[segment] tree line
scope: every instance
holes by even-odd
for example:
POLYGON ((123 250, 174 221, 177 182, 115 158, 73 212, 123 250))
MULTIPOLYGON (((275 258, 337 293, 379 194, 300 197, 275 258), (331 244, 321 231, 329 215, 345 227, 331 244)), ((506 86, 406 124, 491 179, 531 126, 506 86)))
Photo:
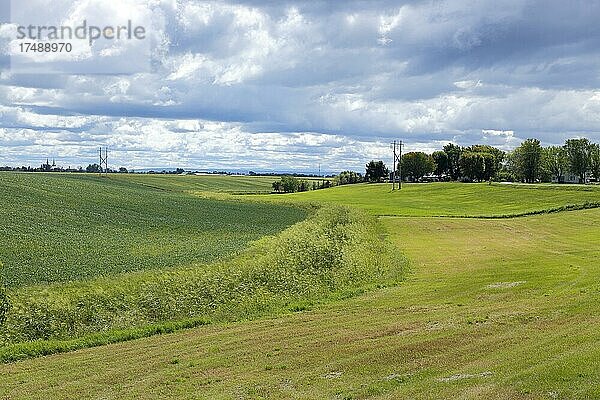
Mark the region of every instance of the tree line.
MULTIPOLYGON (((441 180, 468 181, 476 182, 496 180, 527 183, 542 182, 564 182, 569 175, 575 176, 578 183, 585 183, 592 179, 600 183, 600 145, 584 138, 566 140, 565 145, 543 147, 538 139, 527 139, 510 153, 489 145, 475 145, 463 147, 450 143, 444 146, 442 150, 427 154, 423 152, 411 152, 404 154, 395 172, 397 177, 401 170, 401 179, 416 182, 420 181, 425 177, 441 180)), ((383 161, 372 161, 366 165, 365 179, 370 182, 379 182, 391 176, 383 161)))
POLYGON ((290 175, 285 175, 278 180, 272 183, 272 188, 275 193, 289 193, 300 192, 323 189, 335 186, 345 185, 349 184, 360 183, 364 181, 362 174, 352 171, 344 171, 339 174, 332 177, 331 179, 327 178, 306 180, 307 179, 299 179, 298 177, 290 175))
MULTIPOLYGON (((29 172, 47 172, 70 173, 96 173, 105 172, 100 165, 96 163, 90 164, 85 168, 81 166, 74 168, 69 167, 67 168, 51 165, 47 163, 40 166, 41 167, 22 166, 18 167, 0 166, 0 171, 29 172)), ((134 171, 128 171, 126 167, 121 167, 116 170, 109 168, 106 172, 111 173, 128 173, 134 171)))

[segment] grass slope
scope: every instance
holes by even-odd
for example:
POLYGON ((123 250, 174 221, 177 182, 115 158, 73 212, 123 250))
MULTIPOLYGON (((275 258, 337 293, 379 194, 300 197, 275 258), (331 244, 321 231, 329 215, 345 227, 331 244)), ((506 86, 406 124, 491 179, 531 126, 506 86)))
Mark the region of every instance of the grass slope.
POLYGON ((114 342, 216 322, 243 320, 304 309, 313 304, 336 298, 352 296, 374 286, 397 284, 403 276, 405 260, 396 253, 390 243, 382 238, 382 227, 376 219, 362 211, 340 206, 328 206, 318 210, 307 219, 274 236, 267 237, 253 243, 240 256, 226 262, 158 271, 145 271, 74 283, 26 287, 9 292, 10 306, 4 322, 0 321, 0 362, 32 357, 114 342))
POLYGON ((599 398, 600 361, 600 308, 600 225, 600 209, 501 220, 422 218, 384 218, 391 236, 413 261, 413 275, 401 286, 372 292, 362 296, 282 318, 199 328, 183 332, 0 366, 0 397, 14 399, 34 396, 42 398, 271 398, 278 399, 301 398, 395 398, 501 398, 510 399, 551 398, 599 398))
MULTIPOLYGON (((596 383, 600 378, 600 318, 600 269, 600 208, 503 220, 417 217, 386 217, 382 219, 391 238, 413 262, 413 271, 406 283, 282 318, 206 327, 119 344, 0 366, 0 373, 5 378, 0 386, 0 398, 26 398, 32 395, 48 398, 98 397, 133 398, 474 398, 600 398, 596 383)), ((598 192, 578 189, 556 194, 553 188, 524 192, 509 186, 504 193, 505 198, 523 193, 525 208, 540 198, 540 208, 587 201, 598 192)), ((480 198, 489 195, 486 185, 448 186, 460 192, 472 191, 472 198, 462 199, 472 206, 454 205, 454 198, 434 194, 440 203, 431 207, 460 212, 489 212, 480 198)), ((366 195, 347 196, 346 203, 362 197, 364 206, 374 212, 366 195)), ((333 191, 321 191, 311 195, 329 196, 333 191)), ((377 190, 375 186, 355 190, 377 190)), ((424 190, 435 186, 415 186, 424 190)))
MULTIPOLYGON (((68 281, 143 269, 162 268, 214 261, 238 252, 249 242, 266 235, 274 234, 304 218, 307 214, 298 208, 255 203, 230 202, 202 199, 184 193, 154 189, 155 178, 149 175, 143 185, 135 178, 127 179, 80 174, 36 174, 0 173, 0 235, 2 239, 0 259, 4 264, 2 275, 6 284, 12 288, 37 283, 68 281)), ((245 187, 245 181, 232 180, 228 182, 228 190, 245 187)), ((174 182, 186 177, 169 177, 174 182)))
POLYGON ((402 190, 391 192, 389 184, 366 184, 341 186, 330 189, 276 196, 256 196, 263 199, 288 202, 297 201, 307 201, 326 202, 338 204, 350 204, 367 210, 376 215, 401 216, 501 216, 531 213, 557 208, 570 204, 596 203, 600 207, 600 186, 575 186, 539 185, 535 186, 492 184, 430 183, 432 184, 405 184, 402 190))

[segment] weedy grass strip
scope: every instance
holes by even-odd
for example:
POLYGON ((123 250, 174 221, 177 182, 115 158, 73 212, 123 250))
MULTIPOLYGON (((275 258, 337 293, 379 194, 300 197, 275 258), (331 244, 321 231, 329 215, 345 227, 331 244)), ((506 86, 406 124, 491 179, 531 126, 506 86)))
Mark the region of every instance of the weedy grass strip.
MULTIPOLYGON (((86 337, 106 333, 106 341, 113 337, 110 332, 133 330, 159 324, 198 319, 219 322, 237 321, 309 308, 314 304, 330 299, 348 296, 374 285, 390 285, 401 281, 406 261, 385 238, 385 233, 377 218, 359 210, 342 206, 324 206, 309 217, 276 235, 263 238, 255 242, 239 256, 231 261, 164 270, 143 271, 86 281, 19 288, 10 291, 12 305, 5 324, 0 330, 1 359, 10 361, 23 355, 32 356, 88 346, 86 337)), ((99 341, 91 338, 90 346, 99 341)))

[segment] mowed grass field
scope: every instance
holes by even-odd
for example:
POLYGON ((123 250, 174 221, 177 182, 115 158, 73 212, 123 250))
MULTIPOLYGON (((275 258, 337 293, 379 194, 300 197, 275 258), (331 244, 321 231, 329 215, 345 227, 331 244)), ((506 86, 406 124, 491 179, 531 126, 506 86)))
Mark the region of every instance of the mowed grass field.
POLYGON ((353 205, 380 216, 388 237, 411 262, 411 271, 404 283, 277 318, 221 324, 0 366, 0 398, 244 398, 302 399, 493 398, 516 399, 545 398, 599 398, 600 364, 600 266, 600 208, 503 219, 439 218, 433 215, 470 216, 517 214, 599 201, 600 195, 596 188, 494 186, 480 185, 439 184, 407 186, 404 192, 391 193, 382 185, 358 185, 293 195, 271 196, 269 201, 330 202, 353 205))
POLYGON ((206 182, 208 188, 237 192, 262 186, 261 180, 251 181, 242 178, 228 180, 224 177, 168 177, 111 175, 107 178, 89 174, 34 174, 0 173, 0 259, 5 267, 0 271, 7 287, 17 287, 37 283, 63 282, 144 269, 165 268, 191 264, 206 263, 231 256, 243 249, 248 242, 276 233, 306 217, 306 213, 298 208, 268 204, 219 201, 199 198, 183 192, 203 185, 196 181, 206 182))
POLYGON ((365 209, 378 216, 492 216, 501 216, 530 213, 561 207, 567 205, 579 205, 591 202, 600 205, 600 186, 548 185, 516 185, 496 184, 431 183, 427 184, 404 184, 402 190, 391 191, 391 184, 365 184, 340 186, 325 190, 270 196, 252 196, 266 200, 289 201, 312 201, 339 204, 348 204, 365 209))

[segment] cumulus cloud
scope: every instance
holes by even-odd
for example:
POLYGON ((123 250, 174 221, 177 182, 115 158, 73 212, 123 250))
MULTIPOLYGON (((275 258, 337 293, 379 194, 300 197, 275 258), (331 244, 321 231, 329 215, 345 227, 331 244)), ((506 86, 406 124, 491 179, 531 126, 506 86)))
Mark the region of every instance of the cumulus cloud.
MULTIPOLYGON (((450 141, 461 144, 485 143, 511 149, 526 137, 537 137, 547 144, 559 143, 571 136, 585 136, 600 141, 600 27, 597 23, 600 4, 586 1, 497 0, 472 3, 461 0, 428 2, 383 0, 332 2, 323 0, 243 1, 154 0, 145 2, 143 18, 153 28, 152 69, 117 75, 23 75, 5 65, 0 74, 0 144, 8 157, 4 163, 44 158, 48 150, 39 144, 47 139, 57 157, 83 164, 99 144, 106 143, 118 152, 116 160, 129 167, 184 165, 188 167, 311 170, 320 163, 342 168, 361 168, 368 159, 386 157, 390 139, 404 139, 410 149, 431 151, 450 141)), ((90 0, 75 8, 73 0, 61 0, 71 19, 81 18, 87 10, 103 21, 111 21, 106 5, 90 0)), ((105 57, 127 54, 128 49, 119 45, 103 48, 105 57)), ((0 27, 0 37, 10 36, 11 26, 0 27)))

